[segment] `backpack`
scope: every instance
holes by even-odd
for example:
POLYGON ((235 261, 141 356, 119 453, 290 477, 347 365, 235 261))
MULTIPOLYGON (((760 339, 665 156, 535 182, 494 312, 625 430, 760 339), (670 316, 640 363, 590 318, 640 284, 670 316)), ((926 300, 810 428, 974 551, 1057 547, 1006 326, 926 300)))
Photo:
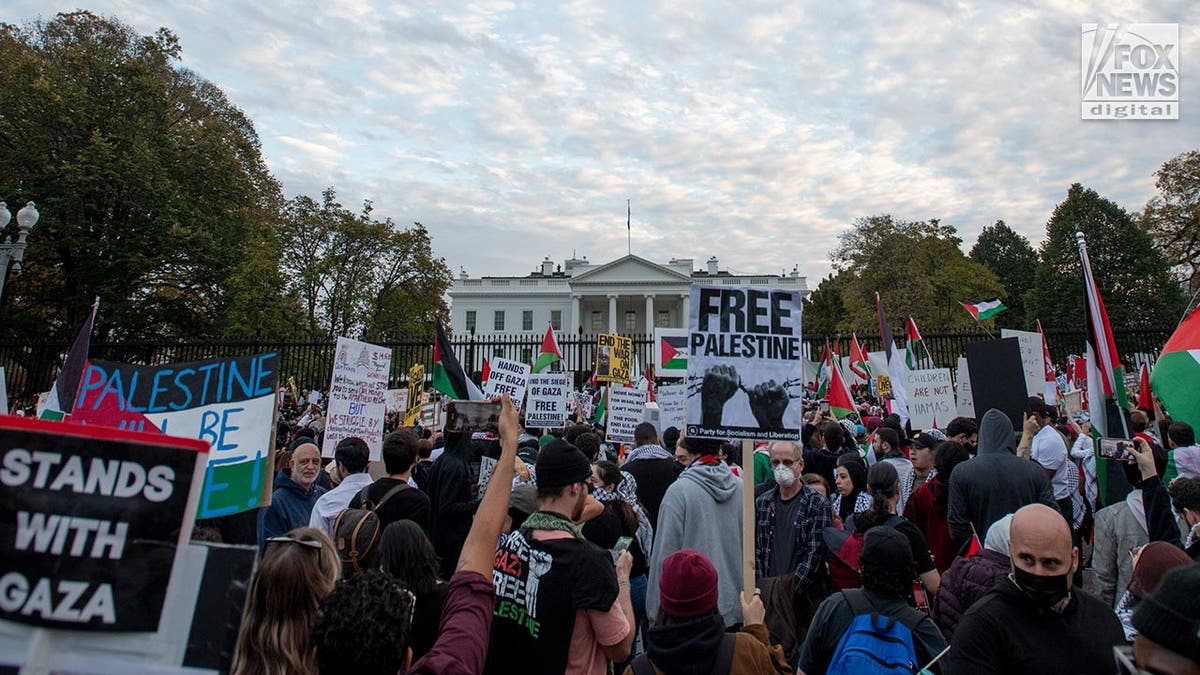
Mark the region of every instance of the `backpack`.
POLYGON ((908 607, 900 617, 891 617, 878 614, 863 592, 851 590, 841 592, 855 616, 840 640, 826 671, 827 675, 839 675, 901 673, 908 675, 918 672, 920 666, 917 662, 913 638, 913 632, 925 616, 908 607))
POLYGON ((377 504, 372 504, 368 498, 369 485, 363 488, 358 495, 360 507, 343 509, 338 515, 333 524, 333 542, 343 566, 343 576, 348 577, 362 571, 363 567, 370 567, 367 558, 373 554, 382 530, 380 519, 376 513, 392 496, 409 487, 405 482, 390 489, 377 504))

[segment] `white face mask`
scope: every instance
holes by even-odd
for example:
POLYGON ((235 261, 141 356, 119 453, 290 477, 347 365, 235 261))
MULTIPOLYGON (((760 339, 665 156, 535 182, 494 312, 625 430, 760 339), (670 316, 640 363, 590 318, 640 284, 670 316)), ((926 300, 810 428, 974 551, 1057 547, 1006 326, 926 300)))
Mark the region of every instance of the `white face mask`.
POLYGON ((774 469, 774 477, 777 483, 784 487, 789 487, 795 483, 796 478, 792 470, 788 467, 782 464, 778 464, 774 469))

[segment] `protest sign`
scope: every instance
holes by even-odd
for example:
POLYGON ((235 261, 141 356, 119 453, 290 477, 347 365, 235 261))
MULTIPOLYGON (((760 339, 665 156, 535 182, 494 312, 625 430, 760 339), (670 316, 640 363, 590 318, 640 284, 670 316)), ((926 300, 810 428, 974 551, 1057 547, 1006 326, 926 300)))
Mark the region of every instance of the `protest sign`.
POLYGON ((1024 411, 1028 396, 1019 342, 1015 337, 999 340, 970 343, 965 346, 972 396, 977 417, 981 417, 990 409, 999 409, 1009 417, 1015 431, 1022 428, 1024 411))
POLYGON ((973 397, 970 384, 968 363, 966 357, 958 357, 957 376, 956 407, 958 416, 964 417, 975 418, 976 416, 973 397))
POLYGON ((421 403, 425 402, 423 395, 425 392, 425 375, 423 365, 417 364, 411 367, 408 372, 408 397, 406 406, 406 410, 410 410, 416 407, 421 403))
POLYGON ((643 419, 647 391, 626 387, 610 385, 608 395, 607 423, 605 429, 605 439, 612 443, 634 443, 634 429, 643 419))
POLYGON ((483 387, 483 393, 488 398, 497 397, 505 394, 509 395, 515 407, 520 408, 524 401, 528 379, 531 369, 530 364, 517 362, 509 359, 497 357, 491 360, 489 376, 483 387))
POLYGON ((1083 390, 1075 390, 1073 391, 1065 392, 1063 396, 1066 413, 1069 415, 1074 415, 1084 410, 1083 390))
POLYGON ((656 375, 662 378, 682 378, 687 376, 687 345, 688 333, 687 329, 675 328, 654 328, 654 351, 653 355, 656 375))
POLYGON ((687 436, 701 438, 737 438, 755 440, 795 440, 799 438, 802 408, 803 366, 801 335, 801 293, 797 291, 755 287, 695 286, 691 289, 688 368, 687 436))
POLYGON ((381 460, 383 425, 386 412, 385 405, 391 358, 391 349, 339 336, 336 344, 335 359, 329 392, 329 397, 322 451, 322 457, 332 457, 338 443, 347 438, 357 437, 365 441, 370 451, 370 460, 381 460))
POLYGON ((1034 332, 1006 329, 1001 329, 1001 338, 1016 338, 1019 342, 1021 353, 1024 374, 1028 396, 1034 396, 1045 392, 1045 372, 1042 334, 1034 332))
POLYGON ((406 412, 407 408, 408 389, 388 389, 386 393, 385 404, 385 409, 387 413, 398 412, 406 412))
POLYGON ((6 372, 4 367, 0 367, 0 414, 8 414, 9 408, 7 396, 6 379, 6 372))
POLYGON ((599 334, 598 339, 596 357, 596 381, 613 383, 628 384, 631 379, 632 347, 632 339, 609 334, 599 334))
POLYGON ((908 396, 908 410, 912 429, 944 428, 956 415, 956 404, 952 379, 950 370, 945 368, 936 369, 914 370, 906 372, 906 384, 908 396))
POLYGON ((581 412, 585 420, 591 420, 595 410, 595 404, 592 395, 585 392, 574 392, 574 398, 577 407, 581 412))
POLYGON ((211 447, 197 517, 210 518, 234 514, 269 504, 273 474, 275 394, 278 384, 278 356, 275 352, 260 355, 151 366, 130 365, 97 360, 90 361, 84 371, 72 413, 72 422, 137 431, 154 432, 207 441, 211 447))
POLYGON ((440 429, 442 426, 440 403, 436 402, 426 403, 420 406, 418 415, 415 422, 423 428, 436 429, 440 429))
POLYGON ((662 430, 672 427, 680 430, 684 428, 685 418, 686 385, 665 385, 658 387, 656 394, 659 410, 659 420, 662 430))
POLYGON ((560 428, 566 426, 567 412, 567 402, 570 391, 570 379, 568 374, 559 372, 531 374, 528 381, 528 398, 525 413, 525 428, 560 428))
POLYGON ((178 548, 190 539, 209 449, 205 441, 93 426, 89 427, 14 417, 0 418, 0 522, 8 525, 0 530, 0 618, 24 624, 76 630, 122 632, 157 630, 178 548))

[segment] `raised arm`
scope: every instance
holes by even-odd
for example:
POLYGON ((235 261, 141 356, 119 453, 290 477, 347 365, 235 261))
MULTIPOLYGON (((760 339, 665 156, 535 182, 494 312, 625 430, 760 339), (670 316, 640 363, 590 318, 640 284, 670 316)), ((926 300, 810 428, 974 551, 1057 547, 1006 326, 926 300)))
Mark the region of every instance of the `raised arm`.
POLYGON ((490 579, 492 572, 496 549, 496 543, 500 534, 510 501, 516 456, 518 419, 516 409, 506 394, 500 399, 501 409, 499 424, 501 456, 493 470, 488 490, 477 510, 470 530, 463 547, 456 570, 475 572, 490 579))

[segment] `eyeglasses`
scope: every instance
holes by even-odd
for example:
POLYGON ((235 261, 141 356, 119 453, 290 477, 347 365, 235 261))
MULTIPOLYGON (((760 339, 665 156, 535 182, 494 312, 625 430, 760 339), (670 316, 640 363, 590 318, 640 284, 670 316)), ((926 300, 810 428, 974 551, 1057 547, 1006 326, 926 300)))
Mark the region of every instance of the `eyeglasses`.
POLYGON ((267 544, 274 543, 292 543, 319 550, 324 546, 320 540, 305 540, 287 536, 280 536, 278 537, 272 537, 265 540, 267 544))

